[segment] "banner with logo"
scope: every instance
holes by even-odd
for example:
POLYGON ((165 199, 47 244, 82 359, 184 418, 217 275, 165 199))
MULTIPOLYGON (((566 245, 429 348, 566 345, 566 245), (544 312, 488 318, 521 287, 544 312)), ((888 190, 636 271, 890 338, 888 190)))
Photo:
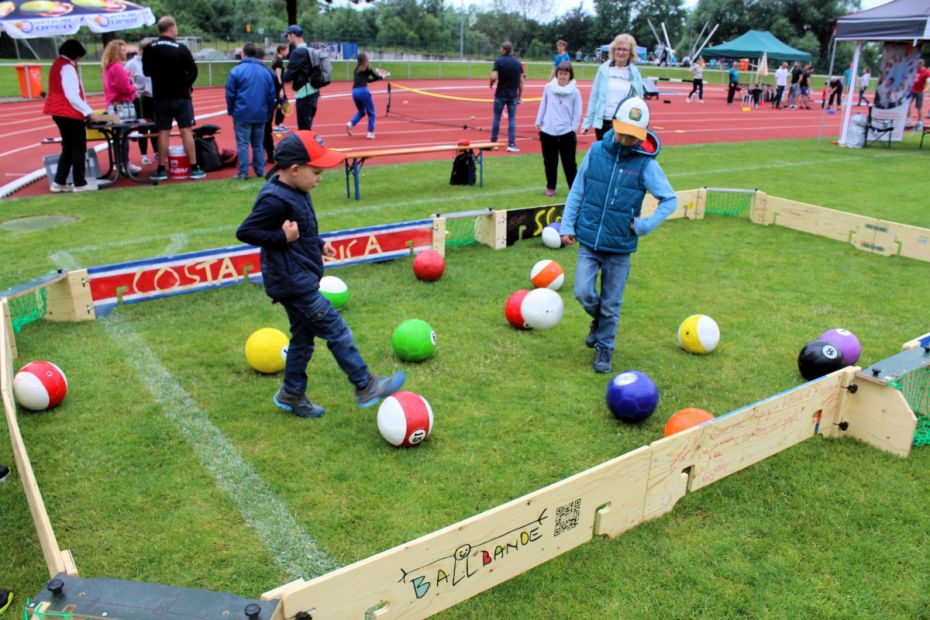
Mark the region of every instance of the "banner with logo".
POLYGON ((19 39, 69 36, 75 34, 83 25, 96 33, 102 33, 139 28, 152 25, 156 20, 150 8, 125 0, 73 0, 69 1, 49 0, 1 0, 0 5, 0 30, 6 32, 10 37, 19 39))
POLYGON ((873 120, 890 120, 894 122, 894 128, 890 140, 902 141, 910 103, 909 95, 914 82, 917 70, 917 64, 921 57, 919 48, 909 43, 886 42, 882 53, 880 79, 876 89, 876 94, 872 114, 873 120))

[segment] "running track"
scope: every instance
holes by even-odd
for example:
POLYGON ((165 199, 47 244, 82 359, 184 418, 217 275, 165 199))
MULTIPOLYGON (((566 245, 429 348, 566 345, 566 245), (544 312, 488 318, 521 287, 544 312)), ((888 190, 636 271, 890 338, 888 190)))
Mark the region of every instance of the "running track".
MULTIPOLYGON (((365 139, 365 118, 356 128, 354 137, 345 134, 345 124, 354 112, 349 83, 339 82, 325 88, 313 129, 323 136, 328 146, 339 148, 382 148, 455 143, 464 140, 488 139, 492 104, 431 97, 393 89, 392 112, 430 121, 425 123, 384 116, 387 101, 386 84, 380 81, 371 86, 378 116, 375 142, 365 139)), ((687 144, 817 137, 821 110, 774 110, 766 106, 743 113, 740 105, 726 106, 724 86, 705 86, 705 104, 685 103, 691 84, 659 82, 660 98, 650 100, 652 115, 651 125, 666 146, 687 144)), ((50 117, 42 115, 42 101, 0 103, 0 188, 40 169, 43 156, 60 152, 58 145, 40 145, 41 138, 58 136, 58 132, 50 117)), ((193 96, 198 123, 215 123, 223 129, 218 139, 220 147, 236 148, 231 120, 226 114, 224 91, 218 87, 197 89, 193 96)), ((402 81, 397 83, 447 96, 489 100, 492 95, 486 80, 438 80, 402 81)), ((523 154, 540 152, 534 124, 538 102, 525 101, 518 110, 518 141, 523 154)), ((16 197, 48 193, 47 181, 44 177, 11 194, 16 197)), ((842 117, 838 114, 825 117, 824 136, 831 139, 838 135, 842 117)), ((374 159, 369 165, 415 161, 436 156, 420 155, 374 159)), ((527 99, 541 96, 545 81, 528 81, 524 94, 527 99)), ((208 180, 233 176, 235 171, 229 169, 209 174, 208 180)), ((593 138, 593 131, 580 138, 579 150, 586 150, 593 138)), ((102 95, 91 95, 89 101, 96 110, 104 107, 102 95)), ((586 105, 591 84, 584 81, 579 86, 586 105)), ((506 141, 506 121, 502 120, 501 135, 506 141)), ((138 163, 138 150, 132 148, 132 160, 138 163)), ((119 186, 132 186, 131 182, 122 179, 119 186)), ((289 117, 285 122, 292 126, 295 118, 289 117)), ((511 155, 496 152, 494 157, 511 155)))

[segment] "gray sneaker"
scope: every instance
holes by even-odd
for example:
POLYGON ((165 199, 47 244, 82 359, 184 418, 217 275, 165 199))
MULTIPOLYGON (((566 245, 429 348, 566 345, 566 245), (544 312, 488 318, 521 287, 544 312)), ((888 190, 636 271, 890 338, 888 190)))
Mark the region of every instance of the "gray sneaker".
POLYGON ((405 374, 402 370, 390 376, 385 376, 371 375, 368 384, 363 388, 356 389, 356 397, 358 405, 363 408, 369 407, 375 404, 380 400, 400 390, 405 382, 405 374))
POLYGON ((190 172, 190 178, 196 180, 205 178, 208 174, 198 165, 193 165, 190 172))
POLYGON ((283 385, 275 395, 273 399, 276 406, 286 411, 293 411, 298 417, 307 418, 319 418, 324 414, 325 410, 323 407, 312 403, 305 394, 293 394, 285 390, 283 385))
POLYGON ((593 319, 590 325, 589 332, 585 339, 585 345, 589 348, 594 348, 596 343, 596 332, 598 325, 598 319, 593 319))
POLYGON ((593 364, 593 369, 595 373, 606 374, 611 372, 612 364, 612 351, 608 349, 597 347, 595 350, 595 356, 593 364))

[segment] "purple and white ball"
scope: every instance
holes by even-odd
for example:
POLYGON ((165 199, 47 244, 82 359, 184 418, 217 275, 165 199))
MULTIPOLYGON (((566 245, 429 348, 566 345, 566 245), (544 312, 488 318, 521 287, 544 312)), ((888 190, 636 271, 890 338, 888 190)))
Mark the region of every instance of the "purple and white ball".
POLYGON ((561 241, 560 232, 560 222, 554 222, 554 223, 547 225, 543 230, 541 235, 543 243, 546 247, 553 249, 558 249, 564 247, 561 241))
POLYGON ((848 365, 855 365, 861 354, 861 346, 859 341, 855 335, 848 330, 841 328, 836 328, 822 333, 818 339, 828 342, 841 351, 844 359, 848 365))

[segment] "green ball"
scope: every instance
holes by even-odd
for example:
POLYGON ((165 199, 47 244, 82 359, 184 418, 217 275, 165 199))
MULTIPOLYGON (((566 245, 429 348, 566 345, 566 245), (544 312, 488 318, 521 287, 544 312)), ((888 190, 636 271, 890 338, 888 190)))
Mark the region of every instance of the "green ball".
POLYGON ((416 362, 422 361, 432 356, 435 351, 437 340, 436 333, 428 323, 419 319, 410 319, 403 322, 394 330, 391 340, 396 355, 402 360, 416 362))

